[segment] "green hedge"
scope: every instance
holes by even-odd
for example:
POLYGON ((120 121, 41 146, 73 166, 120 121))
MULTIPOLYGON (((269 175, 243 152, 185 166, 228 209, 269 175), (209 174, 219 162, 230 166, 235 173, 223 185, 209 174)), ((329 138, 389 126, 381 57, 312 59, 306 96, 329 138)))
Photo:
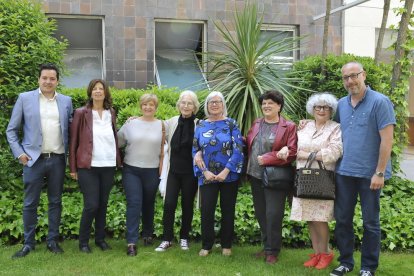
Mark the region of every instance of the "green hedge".
MULTIPOLYGON (((414 212, 414 202, 406 199, 414 198, 414 183, 394 176, 387 184, 381 197, 381 212, 382 248, 390 250, 414 250, 414 222, 412 216, 414 212)), ((240 187, 236 206, 235 241, 239 244, 252 244, 260 242, 260 232, 258 224, 254 216, 253 204, 249 184, 245 183, 240 187)), ((22 211, 22 195, 13 195, 9 193, 3 193, 0 198, 0 242, 9 244, 18 242, 23 239, 23 228, 21 215, 22 211)), ((73 239, 78 237, 79 229, 79 223, 83 204, 82 195, 77 191, 64 193, 61 228, 61 234, 64 239, 73 239)), ((112 190, 109 201, 107 215, 107 230, 109 236, 119 239, 123 239, 125 234, 126 210, 126 203, 124 194, 121 187, 117 184, 112 190)), ((290 210, 288 202, 286 206, 282 233, 284 245, 290 247, 310 247, 309 233, 306 224, 289 220, 290 210)), ((42 193, 38 211, 39 219, 36 235, 36 241, 46 240, 47 235, 47 193, 42 193)), ((154 233, 158 238, 162 238, 162 198, 157 195, 154 224, 155 228, 154 233)), ((361 243, 363 230, 360 205, 357 205, 354 223, 357 245, 361 243)), ((193 240, 198 240, 200 236, 200 214, 197 208, 194 213, 193 228, 190 235, 193 240)), ((175 223, 175 237, 179 237, 181 215, 179 202, 175 223)), ((331 241, 335 243, 333 232, 331 230, 331 241)), ((336 223, 332 222, 329 227, 333 230, 336 223)), ((218 210, 215 217, 221 217, 218 210)), ((219 229, 218 222, 215 229, 219 229)))

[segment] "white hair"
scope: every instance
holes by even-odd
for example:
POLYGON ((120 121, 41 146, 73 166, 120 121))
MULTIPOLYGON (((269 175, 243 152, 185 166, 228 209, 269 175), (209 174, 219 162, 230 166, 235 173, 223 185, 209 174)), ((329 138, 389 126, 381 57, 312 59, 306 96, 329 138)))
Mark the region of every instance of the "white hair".
POLYGON ((316 93, 311 96, 308 100, 306 104, 306 110, 310 115, 314 116, 314 107, 318 105, 326 105, 332 108, 331 116, 336 112, 338 101, 336 97, 330 93, 326 92, 322 92, 324 93, 316 93))
POLYGON ((350 61, 352 62, 349 62, 343 65, 341 69, 341 71, 346 67, 350 65, 357 65, 359 67, 360 71, 361 71, 365 70, 363 69, 363 65, 359 62, 355 61, 350 61))
POLYGON ((179 98, 176 104, 178 111, 180 111, 179 107, 180 105, 180 103, 185 96, 191 97, 190 98, 194 105, 194 109, 193 114, 195 114, 198 112, 200 105, 197 95, 192 91, 190 90, 186 90, 182 92, 181 92, 179 96, 179 98))
POLYGON ((204 110, 206 117, 209 117, 210 115, 208 111, 208 104, 212 98, 217 96, 220 97, 223 105, 223 116, 227 117, 227 108, 226 103, 224 97, 222 93, 218 91, 214 91, 210 93, 209 93, 205 100, 204 105, 204 110))

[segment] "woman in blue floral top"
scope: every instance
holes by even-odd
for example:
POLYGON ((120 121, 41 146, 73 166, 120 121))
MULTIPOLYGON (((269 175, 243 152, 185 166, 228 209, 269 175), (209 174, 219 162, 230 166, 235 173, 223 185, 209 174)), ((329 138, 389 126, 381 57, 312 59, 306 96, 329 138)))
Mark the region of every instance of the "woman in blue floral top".
POLYGON ((195 174, 198 178, 198 182, 200 187, 201 201, 201 226, 202 248, 198 255, 203 256, 207 256, 210 252, 213 246, 215 238, 214 223, 214 217, 219 195, 220 193, 221 221, 221 228, 220 233, 221 237, 222 254, 227 256, 231 255, 231 248, 234 229, 235 207, 241 170, 243 166, 243 143, 240 131, 235 120, 227 117, 227 110, 223 95, 219 92, 215 91, 209 94, 206 99, 204 109, 207 119, 200 121, 196 128, 193 146, 193 152, 195 161, 194 170, 195 174))

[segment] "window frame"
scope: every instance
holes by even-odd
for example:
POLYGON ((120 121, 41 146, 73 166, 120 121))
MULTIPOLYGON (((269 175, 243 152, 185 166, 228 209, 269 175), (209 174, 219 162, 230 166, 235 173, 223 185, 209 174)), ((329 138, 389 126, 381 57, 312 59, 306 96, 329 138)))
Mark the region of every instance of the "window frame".
MULTIPOLYGON (((292 36, 294 40, 298 38, 298 26, 294 25, 286 25, 267 23, 263 23, 261 29, 261 31, 271 31, 288 32, 292 32, 293 34, 292 36)), ((299 60, 299 44, 297 40, 295 43, 295 49, 297 49, 298 50, 293 50, 293 57, 292 64, 297 61, 299 60)))
MULTIPOLYGON (((156 23, 175 23, 198 24, 202 24, 202 43, 201 41, 202 49, 202 53, 206 53, 208 44, 207 39, 207 22, 203 20, 191 20, 175 19, 155 18, 153 22, 153 31, 152 35, 154 39, 153 40, 153 57, 152 55, 153 61, 153 69, 154 67, 153 78, 158 86, 158 84, 162 85, 159 75, 156 62, 156 23)), ((205 72, 207 69, 206 58, 204 54, 202 54, 201 59, 201 65, 199 60, 197 61, 200 72, 202 76, 205 81, 207 87, 210 89, 205 72)))
MULTIPOLYGON (((101 25, 101 30, 102 36, 101 38, 102 42, 102 46, 101 44, 102 50, 101 62, 102 67, 101 78, 105 80, 106 78, 106 64, 105 59, 106 55, 105 32, 105 18, 104 16, 94 15, 76 15, 62 14, 50 13, 46 13, 46 17, 53 19, 87 19, 100 20, 101 22, 100 27, 101 25)), ((66 53, 66 50, 93 50, 94 49, 80 48, 72 48, 68 47, 65 51, 66 53)), ((93 48, 96 49, 98 48, 93 48)))

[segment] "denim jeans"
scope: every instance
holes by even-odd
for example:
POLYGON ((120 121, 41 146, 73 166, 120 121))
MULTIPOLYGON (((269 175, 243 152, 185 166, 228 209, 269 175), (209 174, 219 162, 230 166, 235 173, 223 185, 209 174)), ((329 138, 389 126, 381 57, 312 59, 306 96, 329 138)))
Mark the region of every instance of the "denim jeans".
POLYGON ((113 185, 115 171, 115 167, 92 167, 89 169, 78 169, 78 181, 83 197, 83 201, 84 205, 80 222, 79 239, 79 244, 83 246, 88 244, 90 236, 93 221, 95 220, 95 242, 102 242, 105 238, 105 232, 107 208, 108 201, 110 192, 113 185))
POLYGON ((142 168, 131 166, 124 164, 123 167, 123 184, 125 191, 127 204, 126 217, 126 225, 127 229, 126 238, 128 244, 136 244, 139 236, 139 226, 142 213, 142 237, 152 237, 154 226, 154 212, 155 198, 159 183, 159 172, 158 168, 142 168))
POLYGON ((337 244, 340 254, 338 261, 342 264, 352 269, 354 265, 353 253, 354 249, 354 238, 353 219, 358 196, 360 197, 363 223, 363 235, 361 249, 361 270, 368 270, 373 272, 377 269, 379 260, 381 235, 379 214, 380 210, 380 190, 370 190, 370 186, 371 180, 367 178, 352 177, 336 174, 336 195, 334 213, 336 221, 335 234, 337 244))
POLYGON ((41 191, 46 179, 47 186, 48 204, 48 235, 47 240, 48 242, 59 239, 59 229, 61 218, 62 205, 61 202, 66 163, 64 154, 61 155, 55 155, 49 158, 44 158, 40 157, 31 167, 24 166, 23 169, 24 195, 23 210, 24 236, 24 244, 32 248, 35 248, 35 232, 38 219, 37 210, 39 204, 41 191))

